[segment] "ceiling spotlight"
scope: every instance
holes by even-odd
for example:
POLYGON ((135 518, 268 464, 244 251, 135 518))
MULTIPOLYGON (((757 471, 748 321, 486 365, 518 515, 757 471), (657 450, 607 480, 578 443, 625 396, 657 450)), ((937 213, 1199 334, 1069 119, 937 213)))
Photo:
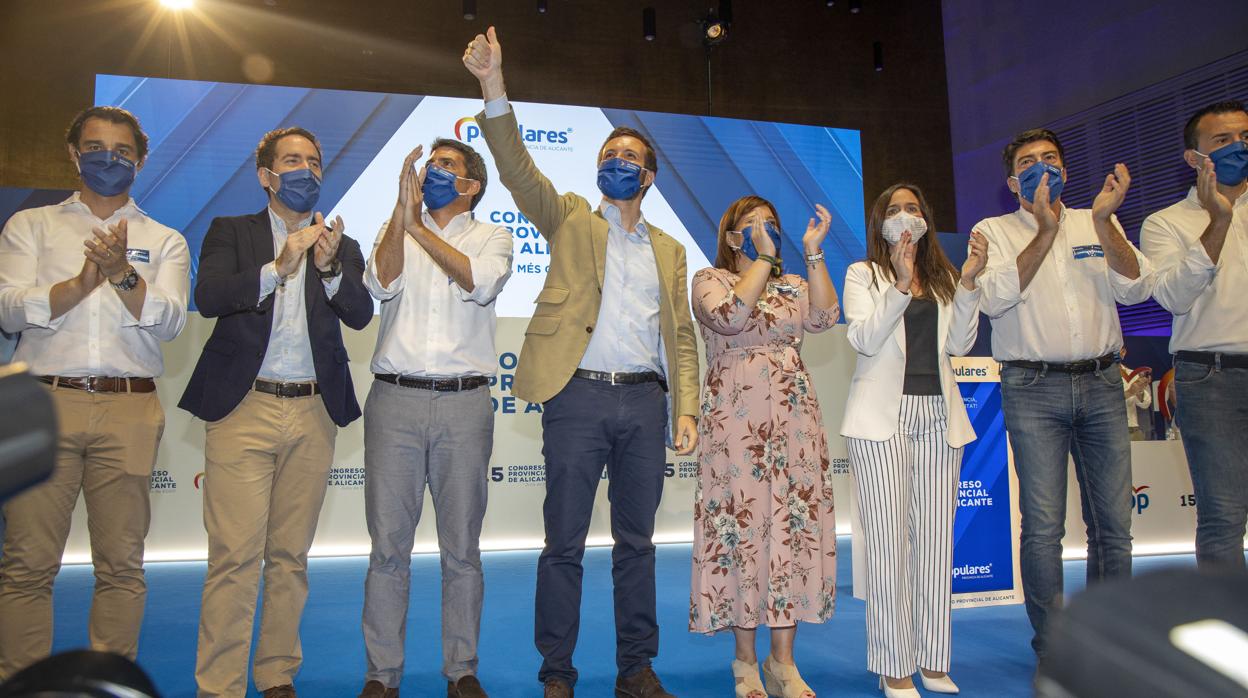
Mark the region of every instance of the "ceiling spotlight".
POLYGON ((862 9, 862 4, 861 0, 849 0, 849 11, 854 14, 860 13, 862 9))
POLYGON ((174 10, 180 10, 189 9, 193 4, 193 0, 160 0, 160 4, 166 8, 174 10))
POLYGON ((883 59, 883 55, 882 42, 876 40, 873 44, 873 48, 874 70, 877 72, 882 72, 884 64, 883 59))
POLYGON ((537 0, 537 11, 542 14, 545 14, 547 11, 547 0, 537 0))
POLYGON ((703 39, 705 43, 712 45, 720 43, 727 38, 728 28, 726 24, 717 20, 704 21, 703 30, 703 39))
POLYGON ((835 6, 835 0, 825 0, 825 6, 827 7, 831 7, 835 6))
POLYGON ((647 7, 643 9, 643 36, 646 41, 653 41, 656 37, 656 15, 654 7, 647 7))
POLYGON ((464 20, 474 20, 476 17, 476 0, 463 0, 462 5, 464 20))
POLYGON ((703 34, 702 41, 708 47, 716 45, 724 41, 728 36, 730 26, 732 22, 732 9, 731 0, 720 0, 718 13, 713 9, 709 11, 707 15, 701 22, 701 26, 703 34))

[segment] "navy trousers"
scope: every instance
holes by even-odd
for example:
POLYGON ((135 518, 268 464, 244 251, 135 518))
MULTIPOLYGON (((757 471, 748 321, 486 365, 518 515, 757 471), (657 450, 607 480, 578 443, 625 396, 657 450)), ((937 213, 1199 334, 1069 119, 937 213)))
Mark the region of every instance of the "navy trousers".
POLYGON ((664 480, 666 412, 665 397, 658 382, 619 386, 574 376, 563 390, 543 405, 543 451, 546 473, 546 495, 543 508, 546 541, 538 563, 535 612, 535 643, 544 660, 539 673, 539 682, 555 678, 574 686, 578 673, 571 662, 579 631, 584 549, 595 497, 604 464, 607 468, 611 528, 614 541, 612 561, 618 673, 627 677, 647 668, 659 650, 655 592, 655 549, 651 538, 664 480))

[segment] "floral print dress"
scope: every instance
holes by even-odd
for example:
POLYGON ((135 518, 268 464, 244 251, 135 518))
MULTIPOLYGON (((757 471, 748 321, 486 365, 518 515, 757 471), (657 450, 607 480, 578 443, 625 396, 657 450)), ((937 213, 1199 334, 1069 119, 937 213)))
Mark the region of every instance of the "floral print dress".
POLYGON ((698 490, 695 496, 690 631, 710 634, 726 628, 783 627, 800 622, 823 622, 833 615, 835 596, 836 550, 834 504, 825 431, 813 385, 799 354, 804 332, 820 332, 834 325, 840 307, 823 310, 810 307, 808 285, 800 276, 788 275, 770 281, 754 307, 749 309, 731 290, 741 277, 720 268, 699 270, 693 280, 693 308, 706 346, 707 366, 699 426, 698 490))

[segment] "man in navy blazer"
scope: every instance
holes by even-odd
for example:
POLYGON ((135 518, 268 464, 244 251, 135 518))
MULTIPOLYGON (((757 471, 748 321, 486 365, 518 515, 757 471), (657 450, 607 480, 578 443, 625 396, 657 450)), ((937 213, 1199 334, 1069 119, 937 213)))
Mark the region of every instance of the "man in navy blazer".
POLYGON ((194 300, 202 316, 218 318, 179 406, 206 421, 204 519, 209 541, 209 563, 203 590, 196 672, 199 697, 244 695, 261 565, 265 581, 261 626, 254 659, 254 683, 265 698, 294 698, 293 682, 302 661, 298 628, 307 592, 307 560, 327 486, 337 428, 360 417, 339 322, 360 330, 373 318, 373 303, 362 281, 364 262, 358 242, 344 236, 340 217, 330 227, 314 209, 319 195, 322 154, 314 134, 293 126, 266 133, 256 150, 257 178, 269 195, 269 207, 257 214, 214 219, 202 246, 194 300))

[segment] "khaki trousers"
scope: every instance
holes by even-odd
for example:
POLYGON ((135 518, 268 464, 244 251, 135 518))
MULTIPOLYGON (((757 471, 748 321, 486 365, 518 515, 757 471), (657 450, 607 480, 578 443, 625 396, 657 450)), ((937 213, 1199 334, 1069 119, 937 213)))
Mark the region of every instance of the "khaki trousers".
POLYGON ((307 555, 315 533, 333 458, 336 429, 319 395, 301 398, 281 398, 252 390, 227 417, 206 425, 204 496, 204 522, 209 542, 209 562, 203 590, 198 640, 196 674, 198 696, 240 698, 246 694, 247 666, 263 559, 264 586, 260 628, 253 668, 255 685, 260 691, 293 682, 302 661, 299 626, 307 591, 307 555))
POLYGON ((0 681, 50 654, 52 643, 52 591, 70 531, 72 515, 80 490, 85 498, 94 574, 96 580, 89 618, 89 638, 91 649, 115 652, 135 659, 146 596, 143 565, 144 541, 150 523, 150 478, 164 426, 164 413, 157 393, 96 393, 48 386, 59 422, 57 456, 52 478, 5 503, 4 509, 7 525, 0 567, 0 681))

